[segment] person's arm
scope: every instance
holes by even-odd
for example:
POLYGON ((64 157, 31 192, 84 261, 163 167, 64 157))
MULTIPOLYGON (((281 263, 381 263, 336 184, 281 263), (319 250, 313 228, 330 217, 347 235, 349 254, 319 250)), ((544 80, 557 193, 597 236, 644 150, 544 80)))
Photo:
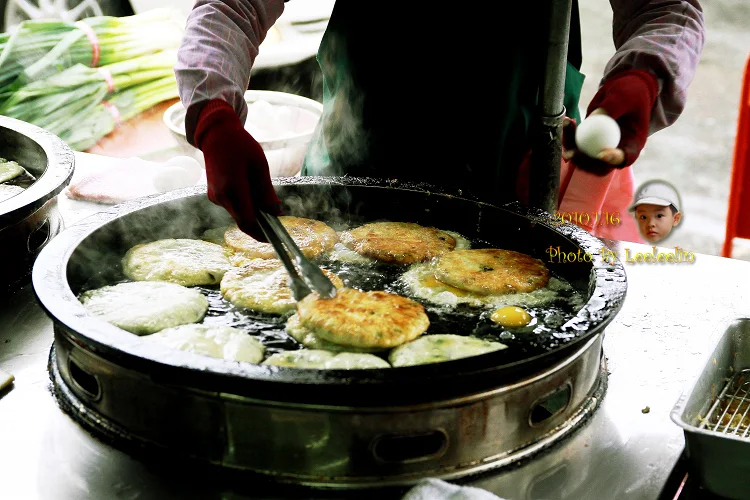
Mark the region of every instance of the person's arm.
POLYGON ((178 60, 175 70, 181 101, 186 109, 186 137, 190 144, 201 150, 204 156, 209 200, 227 210, 241 230, 260 241, 265 241, 265 237, 257 221, 257 210, 263 210, 279 216, 282 209, 271 180, 267 159, 261 145, 244 128, 247 110, 244 94, 248 87, 252 66, 267 32, 283 12, 284 0, 199 0, 188 18, 185 34, 178 52, 178 60))
POLYGON ((247 114, 247 105, 244 99, 244 93, 248 87, 251 69, 265 35, 284 11, 284 0, 198 0, 188 18, 183 39, 178 51, 175 72, 181 101, 187 110, 186 117, 186 133, 188 142, 195 146, 194 135, 198 117, 205 103, 216 99, 226 102, 237 114, 243 123, 247 114))
POLYGON ((613 11, 613 35, 616 51, 606 66, 598 91, 588 105, 586 115, 604 113, 616 120, 621 130, 621 140, 617 147, 602 150, 595 159, 577 151, 574 139, 575 126, 569 119, 565 122, 563 135, 564 159, 572 159, 577 167, 605 176, 611 167, 621 168, 629 166, 637 160, 647 140, 648 136, 674 123, 684 109, 688 87, 694 76, 705 39, 702 9, 697 0, 610 0, 613 11))
POLYGON ((608 63, 603 74, 602 83, 619 73, 629 70, 642 70, 653 74, 657 80, 658 89, 656 99, 651 111, 649 135, 674 123, 685 108, 687 89, 694 76, 705 41, 705 29, 702 8, 698 0, 610 0, 613 13, 613 36, 616 52, 608 63))

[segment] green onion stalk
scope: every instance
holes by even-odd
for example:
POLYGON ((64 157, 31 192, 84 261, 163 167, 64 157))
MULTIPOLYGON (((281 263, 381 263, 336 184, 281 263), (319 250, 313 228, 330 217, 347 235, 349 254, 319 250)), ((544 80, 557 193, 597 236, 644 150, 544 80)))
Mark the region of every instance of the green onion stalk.
POLYGON ((55 123, 48 129, 67 142, 70 147, 77 151, 84 151, 92 147, 102 138, 109 134, 122 122, 126 121, 147 110, 161 102, 179 97, 176 80, 173 74, 167 77, 137 84, 111 94, 105 101, 101 101, 92 106, 84 106, 69 115, 66 123, 55 123))
POLYGON ((109 93, 125 89, 133 85, 163 78, 172 75, 177 56, 176 50, 166 50, 154 54, 137 57, 133 59, 95 68, 79 64, 64 70, 47 78, 26 85, 15 91, 0 94, 0 114, 32 123, 45 128, 52 119, 56 111, 80 99, 88 99, 98 103, 109 93))
POLYGON ((123 17, 102 16, 87 18, 76 23, 59 20, 27 20, 14 31, 0 34, 0 94, 7 94, 29 83, 45 78, 77 64, 88 66, 103 66, 178 47, 184 32, 184 21, 171 9, 154 9, 140 14, 123 17), (91 40, 92 32, 98 49, 97 55, 91 40))

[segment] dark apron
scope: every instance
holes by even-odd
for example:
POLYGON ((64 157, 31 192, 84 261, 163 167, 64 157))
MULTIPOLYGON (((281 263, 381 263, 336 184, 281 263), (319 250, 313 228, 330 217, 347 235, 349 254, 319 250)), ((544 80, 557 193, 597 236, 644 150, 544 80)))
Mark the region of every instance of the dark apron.
MULTIPOLYGON (((538 90, 543 74, 547 35, 546 24, 528 21, 544 15, 542 2, 530 1, 513 3, 517 13, 492 16, 479 7, 460 11, 435 8, 424 2, 387 2, 372 0, 337 0, 317 58, 323 73, 324 113, 309 148, 301 175, 373 177, 427 182, 435 185, 463 189, 493 203, 514 200, 518 167, 530 148, 528 133, 536 108, 538 90)), ((568 116, 578 118, 578 100, 584 76, 580 74, 580 33, 575 0, 564 98, 568 116)))

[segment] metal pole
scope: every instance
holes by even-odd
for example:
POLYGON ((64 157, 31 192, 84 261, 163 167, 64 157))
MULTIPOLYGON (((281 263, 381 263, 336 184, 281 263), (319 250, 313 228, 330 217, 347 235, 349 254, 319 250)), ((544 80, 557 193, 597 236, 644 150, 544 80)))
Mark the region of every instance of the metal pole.
POLYGON ((565 115, 565 109, 563 104, 572 0, 550 0, 548 24, 548 41, 543 80, 540 90, 537 121, 532 127, 532 145, 529 200, 531 206, 543 209, 551 213, 556 210, 558 201, 563 119, 565 115))

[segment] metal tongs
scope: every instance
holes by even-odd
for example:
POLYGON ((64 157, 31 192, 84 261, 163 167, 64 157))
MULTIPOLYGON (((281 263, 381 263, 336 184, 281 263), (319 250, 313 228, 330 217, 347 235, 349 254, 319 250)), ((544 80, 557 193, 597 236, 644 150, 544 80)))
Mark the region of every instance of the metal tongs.
POLYGON ((267 213, 259 210, 258 222, 264 234, 274 249, 290 277, 290 286, 295 300, 299 301, 314 291, 321 297, 329 299, 336 297, 336 288, 330 280, 323 273, 320 268, 310 262, 304 255, 276 216, 267 213), (292 254, 295 264, 291 260, 287 251, 292 254), (300 271, 298 275, 297 266, 300 271))

